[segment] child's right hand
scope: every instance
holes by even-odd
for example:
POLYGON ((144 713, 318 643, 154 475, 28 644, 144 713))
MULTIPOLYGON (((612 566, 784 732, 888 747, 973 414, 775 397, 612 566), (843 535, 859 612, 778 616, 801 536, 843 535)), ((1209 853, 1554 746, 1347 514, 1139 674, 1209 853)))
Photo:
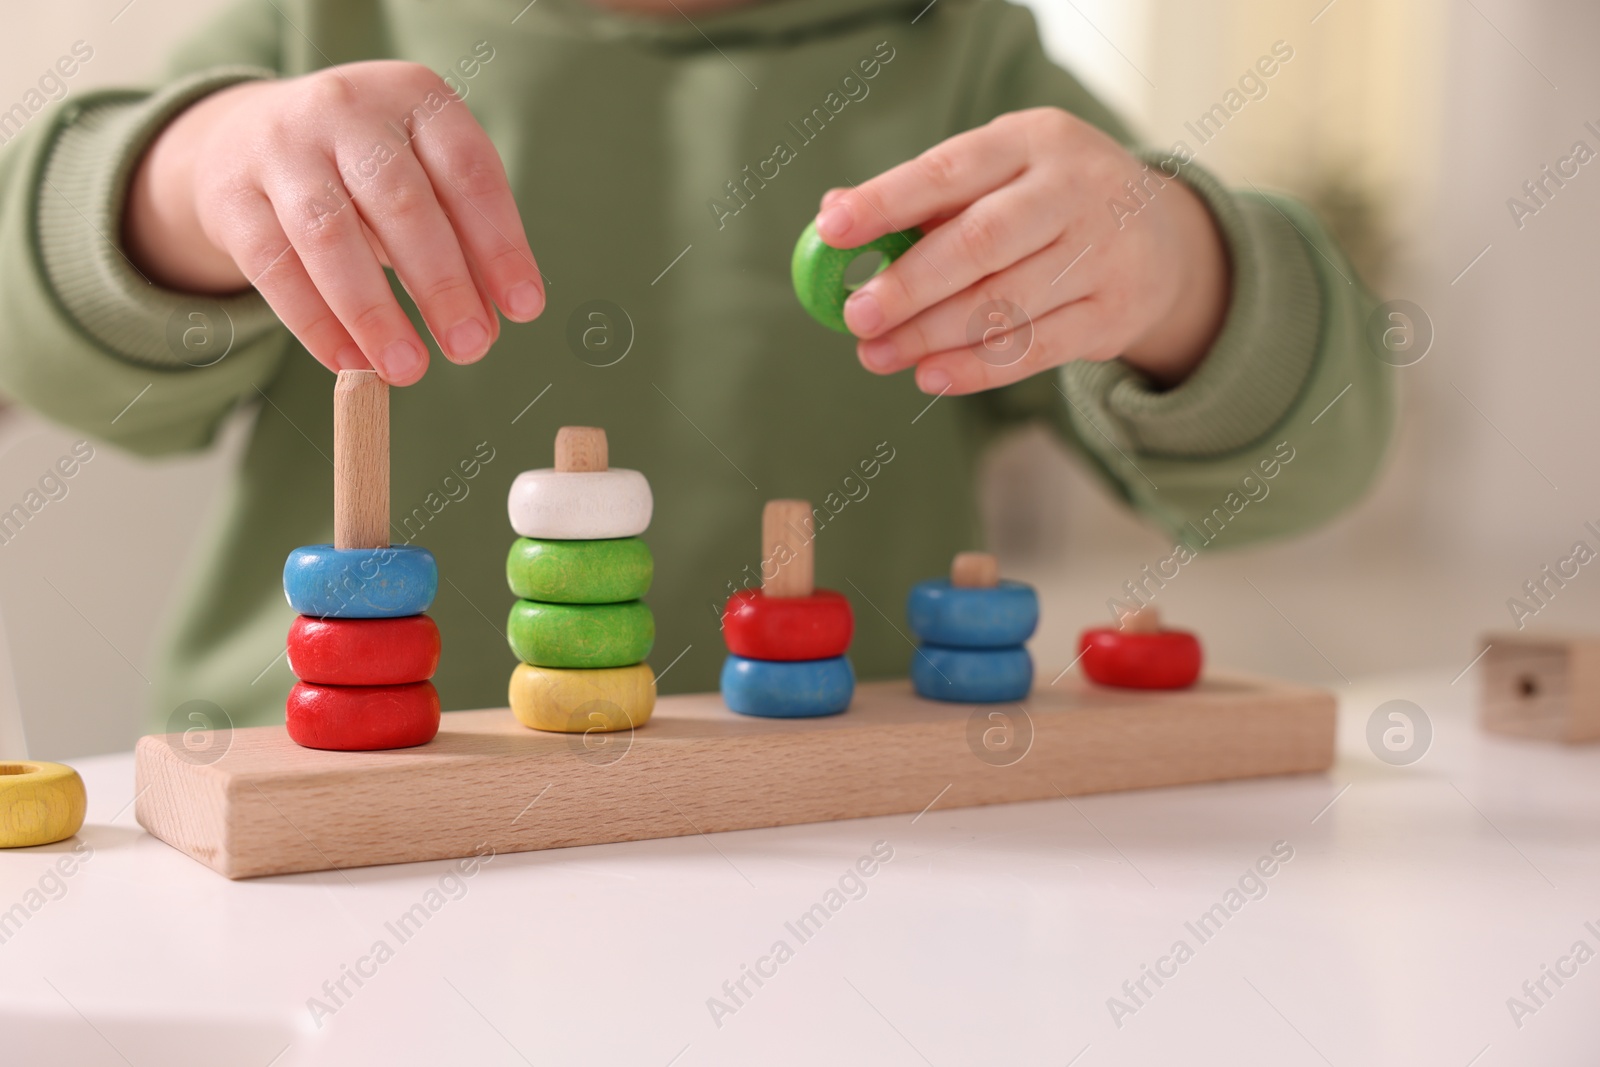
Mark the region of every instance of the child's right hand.
POLYGON ((254 285, 310 353, 331 370, 374 368, 392 385, 411 384, 426 371, 428 351, 394 296, 381 267, 392 266, 445 354, 456 363, 480 359, 500 333, 496 305, 511 321, 529 322, 546 306, 544 288, 498 153, 465 105, 427 67, 394 60, 339 66, 288 80, 247 82, 215 93, 184 111, 158 138, 139 164, 130 191, 122 234, 129 257, 155 282, 182 291, 224 293, 254 285))

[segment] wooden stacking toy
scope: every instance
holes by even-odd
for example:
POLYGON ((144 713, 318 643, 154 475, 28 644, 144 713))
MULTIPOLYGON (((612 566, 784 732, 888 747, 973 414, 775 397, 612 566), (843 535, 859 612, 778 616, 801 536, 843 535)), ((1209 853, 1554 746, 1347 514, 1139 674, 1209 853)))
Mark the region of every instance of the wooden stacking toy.
POLYGON ((813 514, 809 502, 801 500, 772 500, 763 509, 762 588, 741 590, 729 598, 722 617, 724 639, 730 653, 721 672, 720 688, 727 707, 743 715, 773 718, 805 718, 839 714, 847 709, 854 693, 855 675, 846 654, 853 634, 853 614, 848 600, 835 591, 814 588, 813 514))
POLYGON ((640 598, 650 589, 654 562, 648 546, 637 537, 649 526, 654 502, 648 482, 639 471, 608 468, 608 442, 603 428, 565 427, 557 431, 554 468, 521 472, 508 495, 508 515, 518 537, 505 564, 508 584, 517 598, 507 623, 508 641, 521 662, 510 679, 509 702, 517 720, 532 729, 574 733, 631 729, 647 723, 655 704, 654 675, 645 663, 655 637, 653 614, 640 598))
POLYGON ((362 751, 410 747, 429 742, 440 724, 440 697, 430 680, 438 665, 442 644, 437 626, 425 613, 437 593, 438 573, 433 555, 423 547, 389 545, 389 426, 387 386, 374 371, 340 370, 334 392, 334 544, 299 547, 288 556, 283 575, 286 597, 298 615, 288 634, 288 662, 298 681, 289 694, 286 710, 287 733, 297 744, 309 748, 362 751))
POLYGON ((84 783, 76 771, 62 764, 25 760, 0 761, 0 848, 21 848, 55 843, 76 834, 84 822, 87 801, 84 783))
POLYGON ((1090 679, 1102 685, 1138 689, 1180 689, 1192 685, 1200 676, 1203 658, 1200 643, 1194 634, 1186 631, 1163 629, 1157 609, 1147 606, 1126 616, 1118 628, 1095 628, 1084 631, 1080 639, 1080 656, 1084 671, 1090 679))
POLYGON ((912 658, 910 676, 917 694, 932 699, 955 702, 986 703, 1020 700, 1028 694, 1033 681, 1033 662, 1023 643, 1034 633, 1039 617, 1038 597, 1032 587, 1019 582, 999 580, 996 558, 986 553, 964 552, 954 556, 950 577, 922 581, 912 588, 907 605, 908 622, 921 643, 912 658))

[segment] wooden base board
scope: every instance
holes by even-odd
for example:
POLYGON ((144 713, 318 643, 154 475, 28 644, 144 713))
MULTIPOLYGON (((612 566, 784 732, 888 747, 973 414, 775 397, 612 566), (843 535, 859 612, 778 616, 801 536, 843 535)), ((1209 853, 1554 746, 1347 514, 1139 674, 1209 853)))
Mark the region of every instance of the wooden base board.
POLYGON ((213 763, 197 763, 180 734, 148 736, 136 748, 137 820, 152 834, 230 878, 462 857, 488 849, 503 853, 922 811, 935 802, 942 808, 1325 770, 1334 759, 1335 703, 1330 693, 1269 680, 1212 676, 1185 692, 1139 692, 1096 688, 1071 677, 1034 692, 1025 705, 950 705, 918 699, 904 680, 860 685, 850 712, 823 720, 764 720, 733 715, 715 693, 662 697, 650 724, 630 734, 563 735, 530 731, 503 709, 447 713, 436 741, 414 750, 343 754, 298 748, 279 726, 235 730, 224 755, 213 763))

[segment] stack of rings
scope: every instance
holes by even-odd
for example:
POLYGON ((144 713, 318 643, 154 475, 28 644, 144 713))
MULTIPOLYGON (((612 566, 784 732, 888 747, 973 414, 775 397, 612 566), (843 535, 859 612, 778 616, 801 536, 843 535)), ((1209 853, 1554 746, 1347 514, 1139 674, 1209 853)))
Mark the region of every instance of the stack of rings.
POLYGON ((819 588, 806 596, 771 596, 759 590, 740 590, 729 599, 721 619, 728 652, 719 686, 730 709, 743 714, 774 718, 820 717, 846 711, 854 692, 854 672, 846 655, 853 633, 853 613, 848 600, 838 592, 819 588))
POLYGON ((853 612, 847 599, 837 592, 814 587, 814 514, 805 500, 772 500, 764 506, 762 520, 762 587, 741 589, 728 599, 721 620, 728 653, 720 678, 720 688, 727 707, 740 714, 773 718, 821 717, 846 711, 852 699, 855 681, 853 668, 846 654, 853 634, 853 612))
MULTIPOLYGON (((921 643, 912 656, 910 675, 915 689, 920 696, 941 701, 983 703, 1022 700, 1032 687, 1033 663, 1024 643, 1034 632, 1040 615, 1037 594, 1032 587, 1019 582, 999 580, 992 574, 981 584, 957 584, 961 574, 920 582, 910 592, 907 610, 909 625, 921 643)), ((975 553, 961 555, 992 561, 992 557, 975 553)), ((957 557, 957 572, 961 567, 962 556, 957 557)))
POLYGON ((295 548, 286 561, 283 578, 287 601, 298 614, 288 634, 288 665, 299 680, 290 693, 286 708, 288 733, 296 743, 309 748, 361 751, 410 747, 427 743, 436 735, 440 721, 440 698, 431 680, 440 661, 441 643, 438 627, 425 613, 437 593, 438 571, 433 554, 418 546, 347 549, 318 545, 295 548))
MULTIPOLYGON (((560 470, 563 447, 558 436, 558 466, 519 473, 508 495, 508 516, 517 535, 505 563, 508 585, 517 598, 507 622, 507 640, 520 661, 510 679, 509 702, 518 721, 532 729, 573 733, 624 730, 644 725, 652 713, 655 699, 654 676, 646 663, 655 635, 653 614, 642 600, 653 579, 653 554, 639 537, 649 525, 654 500, 647 480, 639 471, 609 468, 560 470)), ((603 431, 567 427, 561 434, 586 433, 604 456, 603 431)))

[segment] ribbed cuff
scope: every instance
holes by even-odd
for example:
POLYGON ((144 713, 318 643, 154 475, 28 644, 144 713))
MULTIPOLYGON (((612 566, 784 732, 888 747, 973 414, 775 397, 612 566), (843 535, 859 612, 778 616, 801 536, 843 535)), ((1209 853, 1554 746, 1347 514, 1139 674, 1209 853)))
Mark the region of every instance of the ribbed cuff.
POLYGON ((1192 164, 1181 166, 1168 153, 1144 153, 1140 158, 1169 175, 1179 168, 1181 179, 1203 199, 1223 235, 1232 265, 1231 299, 1224 325, 1210 351, 1189 378, 1173 389, 1161 390, 1123 360, 1071 363, 1062 369, 1062 385, 1076 408, 1068 414, 1075 424, 1088 418, 1094 425, 1078 427, 1080 437, 1092 447, 1104 436, 1125 452, 1180 457, 1216 456, 1235 451, 1264 436, 1287 414, 1306 381, 1319 349, 1324 303, 1312 250, 1286 216, 1264 197, 1231 193, 1206 171, 1192 164))
POLYGON ((201 72, 147 96, 116 92, 99 94, 63 110, 36 196, 36 237, 48 282, 71 320, 109 351, 129 361, 165 370, 209 365, 233 347, 260 337, 280 324, 263 298, 254 291, 216 298, 170 290, 152 284, 131 265, 121 246, 122 215, 135 167, 150 143, 178 113, 204 96, 243 81, 274 77, 271 71, 228 66, 201 72))

